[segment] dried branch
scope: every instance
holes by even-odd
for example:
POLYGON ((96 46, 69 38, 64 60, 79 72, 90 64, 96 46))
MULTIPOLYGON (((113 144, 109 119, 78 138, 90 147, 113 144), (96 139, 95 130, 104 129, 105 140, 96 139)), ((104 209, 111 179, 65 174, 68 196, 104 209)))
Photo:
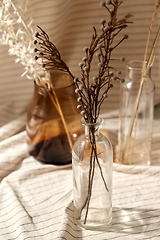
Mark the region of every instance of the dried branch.
POLYGON ((54 69, 65 72, 68 72, 71 76, 73 79, 74 77, 70 71, 69 68, 64 61, 63 61, 59 52, 55 45, 49 40, 49 37, 45 31, 39 26, 37 26, 40 30, 40 34, 38 31, 35 36, 36 38, 36 40, 34 42, 36 46, 35 51, 37 55, 35 57, 36 60, 40 59, 38 58, 42 59, 42 67, 47 70, 54 69))
MULTIPOLYGON (((75 82, 77 87, 76 91, 79 96, 80 104, 78 107, 81 111, 81 113, 85 119, 89 123, 95 123, 97 119, 100 112, 100 108, 105 98, 108 97, 108 93, 109 89, 113 87, 112 80, 122 80, 116 75, 120 75, 120 71, 116 71, 116 74, 110 71, 114 69, 110 63, 113 50, 119 46, 124 40, 128 38, 128 36, 126 33, 119 42, 114 45, 114 41, 119 33, 129 25, 127 24, 132 22, 128 20, 134 15, 128 14, 124 17, 120 19, 117 18, 118 7, 123 3, 119 0, 115 1, 111 1, 107 1, 109 5, 112 5, 112 9, 110 9, 105 2, 101 2, 100 5, 106 8, 110 15, 110 20, 106 25, 106 21, 104 19, 100 20, 102 32, 99 36, 95 27, 93 27, 94 32, 92 37, 91 42, 89 47, 85 47, 84 50, 86 56, 82 59, 84 61, 79 63, 81 70, 81 74, 82 78, 80 79, 75 78, 75 82), (91 76, 91 65, 94 58, 97 58, 98 62, 98 67, 97 76, 93 77, 93 83, 91 83, 90 74, 91 76), (87 98, 87 106, 85 103, 87 98), (83 100, 85 95, 85 101, 83 100), (106 88, 103 90, 104 86, 106 88)), ((124 56, 120 59, 124 60, 124 56)))

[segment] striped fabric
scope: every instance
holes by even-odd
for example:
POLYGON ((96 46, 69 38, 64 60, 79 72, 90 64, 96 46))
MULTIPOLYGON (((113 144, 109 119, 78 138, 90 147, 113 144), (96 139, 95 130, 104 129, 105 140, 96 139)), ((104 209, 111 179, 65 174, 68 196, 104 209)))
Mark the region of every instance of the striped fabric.
MULTIPOLYGON (((158 116, 154 123, 152 156, 154 161, 151 166, 127 166, 114 163, 113 168, 113 211, 112 220, 109 226, 103 232, 84 230, 77 226, 74 222, 73 214, 74 208, 72 200, 72 170, 71 165, 63 166, 46 165, 39 162, 32 157, 28 155, 26 143, 26 132, 24 131, 14 135, 13 130, 18 132, 26 122, 24 117, 12 123, 12 131, 9 138, 8 126, 1 128, 0 135, 1 137, 0 148, 0 239, 5 240, 45 239, 62 240, 72 240, 76 239, 91 240, 109 240, 113 239, 122 240, 152 239, 156 240, 160 239, 160 147, 160 106, 157 112, 158 116)), ((112 143, 115 147, 117 139, 117 120, 104 115, 105 119, 105 123, 102 130, 109 130, 112 143)))
MULTIPOLYGON (((25 129, 26 119, 26 111, 33 92, 33 81, 20 77, 24 70, 21 64, 14 64, 14 56, 8 56, 8 46, 0 46, 0 144, 0 240, 20 240, 35 239, 72 240, 76 239, 91 240, 109 240, 113 239, 122 240, 126 240, 151 239, 156 240, 160 239, 160 117, 160 83, 159 79, 160 71, 159 65, 160 61, 157 57, 152 70, 152 77, 156 85, 155 108, 155 112, 153 130, 152 153, 152 159, 151 166, 125 166, 114 163, 113 174, 113 214, 111 224, 107 227, 105 232, 91 231, 82 229, 74 223, 73 213, 74 209, 72 199, 72 165, 62 166, 46 165, 39 162, 29 155, 26 143, 26 133, 25 129)), ((106 11, 99 7, 99 0, 29 0, 28 12, 33 14, 35 30, 38 23, 49 35, 51 39, 59 49, 64 60, 66 61, 74 75, 79 76, 80 74, 78 64, 84 55, 83 48, 89 44, 92 33, 92 26, 95 25, 99 29, 99 23, 100 19, 105 18, 106 11)), ((154 9, 154 0, 124 0, 118 16, 122 17, 129 12, 134 15, 133 24, 123 32, 129 34, 129 39, 118 48, 115 52, 115 58, 125 56, 127 61, 135 59, 143 59, 148 30, 148 26, 154 9)), ((105 120, 102 131, 106 132, 115 150, 117 145, 118 121, 119 95, 119 84, 117 81, 102 109, 103 116, 105 120)), ((121 70, 125 76, 125 63, 115 62, 115 67, 121 70)), ((159 42, 156 51, 156 55, 159 56, 160 46, 159 42)), ((93 65, 93 75, 96 75, 96 65, 93 65)))

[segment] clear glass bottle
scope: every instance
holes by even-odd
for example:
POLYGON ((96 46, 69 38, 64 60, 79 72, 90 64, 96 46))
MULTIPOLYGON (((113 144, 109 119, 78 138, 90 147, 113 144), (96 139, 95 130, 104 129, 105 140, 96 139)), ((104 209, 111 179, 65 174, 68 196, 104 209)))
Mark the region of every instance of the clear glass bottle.
POLYGON ((103 119, 99 117, 96 124, 87 124, 82 117, 81 124, 85 126, 85 134, 81 135, 76 141, 73 147, 72 152, 73 183, 73 191, 74 213, 75 220, 77 224, 87 229, 91 229, 96 230, 101 229, 107 225, 111 221, 112 211, 112 176, 113 154, 112 146, 108 139, 103 135, 99 131, 99 127, 102 123, 103 119))
POLYGON ((134 60, 129 62, 126 67, 126 75, 125 82, 122 86, 121 90, 120 111, 120 119, 119 138, 119 142, 118 163, 128 164, 145 165, 151 163, 151 148, 152 128, 154 112, 154 91, 155 87, 153 82, 150 76, 150 69, 143 68, 143 61, 134 60), (142 68, 143 70, 143 76, 142 78, 142 68))

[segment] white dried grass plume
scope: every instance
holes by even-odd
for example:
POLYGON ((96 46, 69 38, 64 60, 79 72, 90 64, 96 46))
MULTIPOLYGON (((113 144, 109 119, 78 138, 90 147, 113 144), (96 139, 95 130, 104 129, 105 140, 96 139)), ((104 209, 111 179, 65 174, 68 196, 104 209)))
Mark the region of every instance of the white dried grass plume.
POLYGON ((20 62, 24 67, 25 71, 22 76, 26 75, 30 79, 35 79, 40 78, 40 76, 45 74, 45 73, 41 66, 41 60, 37 61, 34 60, 34 53, 33 49, 34 49, 33 43, 35 34, 33 30, 32 25, 33 20, 30 15, 27 11, 27 7, 28 1, 17 1, 17 4, 15 5, 12 0, 3 0, 0 4, 0 44, 8 45, 9 49, 8 51, 10 55, 18 56, 15 61, 16 63, 20 62))

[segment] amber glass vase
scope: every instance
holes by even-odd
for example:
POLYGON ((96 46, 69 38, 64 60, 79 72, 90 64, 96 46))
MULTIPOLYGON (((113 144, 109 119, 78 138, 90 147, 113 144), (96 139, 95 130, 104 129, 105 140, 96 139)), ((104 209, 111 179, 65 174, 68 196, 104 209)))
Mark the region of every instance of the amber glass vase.
POLYGON ((42 162, 51 164, 60 165, 67 164, 71 162, 71 153, 72 147, 75 141, 82 131, 81 125, 79 121, 80 119, 80 115, 77 109, 77 98, 75 92, 75 86, 73 80, 69 74, 61 72, 52 72, 51 77, 52 82, 54 87, 50 89, 38 86, 34 81, 34 92, 33 97, 28 109, 27 122, 26 128, 27 136, 27 141, 30 155, 34 156, 38 160, 42 162))

